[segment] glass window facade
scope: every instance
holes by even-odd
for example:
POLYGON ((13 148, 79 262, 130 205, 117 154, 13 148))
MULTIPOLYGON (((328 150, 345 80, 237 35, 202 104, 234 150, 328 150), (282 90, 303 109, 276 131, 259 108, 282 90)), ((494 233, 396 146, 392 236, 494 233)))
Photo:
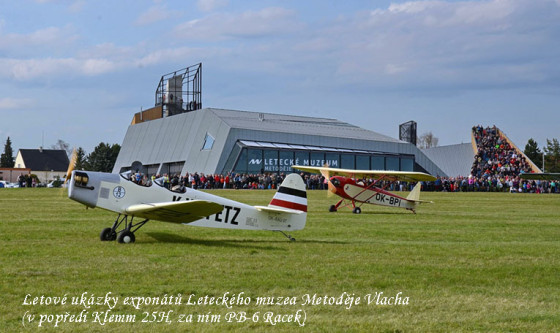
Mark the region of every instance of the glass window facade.
POLYGON ((228 167, 223 172, 247 173, 251 174, 260 173, 289 173, 298 171, 291 168, 294 165, 321 167, 327 164, 331 167, 338 168, 368 170, 384 170, 407 171, 414 171, 414 156, 410 155, 404 155, 398 156, 381 154, 377 152, 372 152, 368 155, 366 151, 357 151, 354 153, 349 149, 341 153, 331 151, 329 153, 329 148, 304 146, 298 146, 298 148, 305 148, 308 150, 297 149, 292 145, 271 143, 265 146, 261 143, 245 141, 239 147, 241 152, 237 149, 231 152, 236 156, 230 156, 233 162, 238 155, 233 168, 230 169, 232 164, 228 162, 228 167), (248 143, 252 145, 248 147, 244 145, 248 143), (321 150, 311 150, 312 147, 321 150), (275 146, 274 150, 268 147, 275 146))
POLYGON ((181 174, 181 172, 183 168, 185 162, 173 162, 171 163, 163 163, 161 169, 161 174, 176 175, 181 174))
POLYGON ((371 170, 370 167, 370 157, 367 155, 356 155, 356 166, 355 168, 359 170, 371 170))
POLYGON ((206 135, 202 149, 203 150, 211 150, 213 146, 215 139, 210 134, 206 133, 206 135))
POLYGON ((263 158, 262 149, 254 149, 250 148, 249 150, 248 148, 248 161, 247 166, 245 170, 249 173, 260 173, 264 171, 263 158))
POLYGON ((279 152, 279 161, 278 166, 279 172, 291 172, 292 170, 291 166, 295 164, 294 155, 294 151, 282 150, 280 151, 279 152))
POLYGON ((399 171, 400 169, 399 157, 389 156, 387 156, 386 159, 386 170, 399 171))
POLYGON ((414 159, 410 158, 404 158, 404 157, 400 159, 400 170, 403 171, 414 171, 414 159))
POLYGON ((295 165, 309 166, 309 152, 305 151, 296 151, 294 152, 295 158, 295 165))
POLYGON ((336 168, 340 168, 340 155, 335 153, 327 153, 325 154, 326 162, 329 166, 330 167, 336 168))
POLYGON ((376 155, 371 157, 371 169, 374 170, 385 170, 385 157, 383 156, 376 155))
POLYGON ((341 157, 341 168, 346 169, 355 169, 355 155, 347 154, 342 154, 341 157))
POLYGON ((309 165, 312 166, 316 167, 320 167, 324 166, 325 162, 325 154, 322 152, 311 152, 310 155, 310 160, 309 165))

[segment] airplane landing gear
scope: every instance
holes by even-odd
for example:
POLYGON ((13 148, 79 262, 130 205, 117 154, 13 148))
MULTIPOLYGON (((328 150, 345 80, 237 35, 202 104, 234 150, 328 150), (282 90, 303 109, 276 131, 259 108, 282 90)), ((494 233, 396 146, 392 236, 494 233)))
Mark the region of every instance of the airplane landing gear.
POLYGON ((117 233, 111 228, 106 228, 104 229, 103 229, 100 235, 100 240, 103 241, 113 241, 117 239, 117 233))
POLYGON ((103 229, 100 235, 101 241, 112 241, 116 240, 120 243, 135 243, 135 232, 148 222, 148 218, 138 223, 134 224, 133 221, 134 217, 131 217, 129 222, 128 216, 119 214, 111 228, 107 228, 103 229), (119 228, 124 222, 123 228, 120 231, 119 228))
POLYGON ((361 214, 361 209, 360 207, 356 207, 353 209, 353 213, 356 214, 361 214))
POLYGON ((337 210, 336 206, 335 205, 331 205, 329 209, 329 212, 336 212, 337 210))
POLYGON ((290 235, 289 235, 284 232, 280 230, 276 230, 281 233, 292 242, 295 242, 296 240, 295 238, 290 235))
POLYGON ((134 243, 135 241, 135 237, 134 233, 128 230, 122 230, 118 237, 118 242, 121 243, 134 243))

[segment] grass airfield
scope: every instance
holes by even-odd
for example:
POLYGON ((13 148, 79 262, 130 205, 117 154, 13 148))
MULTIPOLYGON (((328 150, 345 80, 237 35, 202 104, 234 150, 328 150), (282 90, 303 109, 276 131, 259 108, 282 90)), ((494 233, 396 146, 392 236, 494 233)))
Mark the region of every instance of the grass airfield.
MULTIPOLYGON (((560 328, 560 195, 546 195, 497 193, 422 193, 422 199, 433 200, 436 204, 420 206, 416 215, 404 210, 364 205, 362 214, 355 215, 345 208, 337 213, 328 213, 328 206, 336 201, 335 197, 327 198, 325 191, 309 191, 309 209, 306 229, 291 234, 298 240, 290 242, 281 233, 200 228, 151 221, 136 233, 136 244, 100 242, 100 230, 111 225, 117 215, 98 209, 89 209, 68 199, 61 189, 0 189, 0 331, 87 332, 123 331, 235 331, 386 332, 552 332, 560 328), (181 304, 141 305, 138 309, 124 301, 127 297, 161 298, 180 295, 181 304), (249 305, 189 304, 205 298, 220 297, 226 294, 249 299, 249 305), (102 304, 71 304, 72 297, 106 297, 119 297, 114 309, 102 304), (316 296, 314 304, 304 304, 305 295, 316 296), (65 297, 67 304, 54 304, 54 297, 65 297), (52 303, 39 305, 41 295, 52 303), (87 321, 78 321, 80 313, 87 321)), ((217 190, 212 193, 255 205, 266 205, 273 195, 273 191, 251 190, 217 190)))

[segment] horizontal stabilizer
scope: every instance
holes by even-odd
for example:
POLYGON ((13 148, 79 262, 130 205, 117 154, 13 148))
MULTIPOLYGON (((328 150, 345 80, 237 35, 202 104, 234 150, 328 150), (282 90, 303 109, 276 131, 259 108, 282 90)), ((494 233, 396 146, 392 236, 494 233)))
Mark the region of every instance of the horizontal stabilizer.
POLYGON ((159 203, 138 204, 130 206, 126 209, 126 213, 132 216, 167 222, 180 223, 186 223, 198 220, 222 211, 224 209, 223 205, 218 204, 214 202, 201 200, 193 200, 189 201, 178 201, 159 203))
POLYGON ((434 203, 433 201, 423 200, 407 200, 415 203, 428 203, 432 204, 434 203))
POLYGON ((300 214, 304 213, 304 211, 297 210, 286 208, 275 207, 267 206, 253 206, 259 211, 272 212, 281 213, 300 214))

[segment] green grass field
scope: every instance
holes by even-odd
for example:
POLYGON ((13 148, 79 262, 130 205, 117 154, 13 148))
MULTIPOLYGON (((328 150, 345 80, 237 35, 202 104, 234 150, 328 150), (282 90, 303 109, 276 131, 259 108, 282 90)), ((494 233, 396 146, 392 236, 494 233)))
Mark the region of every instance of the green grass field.
MULTIPOLYGON (((138 232, 134 245, 99 241, 99 231, 113 223, 114 213, 84 207, 68 199, 59 189, 0 189, 0 331, 86 332, 103 331, 254 331, 369 332, 447 332, 451 331, 514 332, 550 332, 560 330, 560 195, 524 195, 504 193, 423 193, 423 199, 433 200, 435 204, 421 206, 416 215, 404 210, 364 205, 362 215, 354 215, 348 210, 330 214, 327 209, 337 198, 327 198, 325 192, 309 192, 309 211, 306 229, 291 234, 298 240, 292 243, 279 233, 199 228, 151 221, 138 232), (229 308, 222 304, 188 304, 195 300, 225 295, 244 296, 248 304, 234 304, 229 308), (144 301, 180 295, 182 304, 143 305, 136 308, 125 303, 126 297, 145 297, 144 301), (104 297, 108 294, 118 298, 115 308, 93 303, 88 309, 78 301, 82 295, 104 297), (368 304, 367 296, 382 292, 387 298, 399 295, 401 304, 368 304), (54 297, 67 297, 66 304, 32 304, 33 298, 42 296, 54 303, 54 297), (269 297, 268 302, 285 296, 290 304, 257 304, 259 297, 269 297), (317 296, 315 304, 303 304, 306 294, 317 296), (338 300, 349 301, 354 297, 352 305, 336 304, 338 300), (133 322, 103 322, 106 313, 108 320, 133 322), (78 322, 81 313, 87 321, 78 322)), ((218 191, 213 193, 255 205, 267 204, 274 192, 268 191, 218 191)))

